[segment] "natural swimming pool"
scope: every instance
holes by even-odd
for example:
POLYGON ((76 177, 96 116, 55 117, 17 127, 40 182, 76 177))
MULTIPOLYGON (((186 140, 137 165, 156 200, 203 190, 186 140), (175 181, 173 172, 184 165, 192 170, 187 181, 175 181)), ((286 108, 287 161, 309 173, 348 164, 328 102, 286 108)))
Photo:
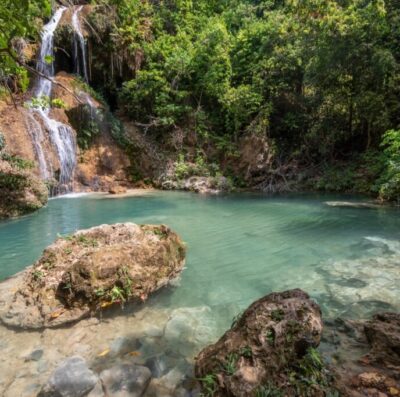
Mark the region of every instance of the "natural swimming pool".
POLYGON ((163 355, 166 367, 182 368, 182 360, 188 362, 206 344, 215 340, 229 327, 233 318, 253 301, 271 292, 299 287, 308 292, 321 305, 325 319, 341 316, 356 318, 365 317, 378 310, 400 308, 400 276, 398 259, 400 254, 400 212, 395 208, 367 209, 330 207, 325 202, 339 197, 309 195, 267 196, 259 194, 236 194, 224 196, 204 196, 180 192, 151 192, 133 197, 117 198, 101 195, 90 195, 72 198, 58 198, 50 201, 47 207, 33 215, 0 223, 0 278, 11 276, 33 262, 58 234, 64 234, 105 223, 131 222, 153 224, 167 224, 179 233, 188 246, 186 266, 178 286, 160 292, 138 311, 123 311, 113 319, 98 323, 84 322, 67 330, 48 330, 38 333, 17 333, 0 327, 2 361, 0 369, 5 376, 0 389, 7 383, 11 394, 41 383, 55 364, 68 355, 80 354, 94 366, 102 364, 99 354, 118 345, 122 338, 141 339, 140 355, 137 359, 145 362, 153 357, 163 355), (38 361, 26 362, 24 357, 38 346, 45 352, 38 361))

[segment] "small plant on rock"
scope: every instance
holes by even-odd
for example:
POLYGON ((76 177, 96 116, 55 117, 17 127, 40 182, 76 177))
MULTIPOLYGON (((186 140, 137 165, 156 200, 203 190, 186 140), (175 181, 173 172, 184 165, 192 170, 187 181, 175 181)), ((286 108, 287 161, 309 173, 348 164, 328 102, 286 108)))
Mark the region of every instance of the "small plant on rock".
POLYGON ((228 376, 232 376, 236 371, 237 363, 238 359, 238 355, 235 353, 231 353, 226 357, 226 361, 223 365, 223 370, 228 376))
POLYGON ((33 271, 32 275, 34 280, 37 281, 41 280, 43 278, 44 274, 43 272, 39 270, 34 270, 36 271, 33 271))
POLYGON ((115 285, 109 292, 109 295, 112 303, 120 302, 121 304, 125 302, 126 301, 125 294, 123 289, 115 285))
POLYGON ((197 379, 201 384, 203 392, 200 396, 203 397, 213 397, 215 392, 217 388, 217 380, 215 375, 213 374, 209 374, 202 378, 197 379))

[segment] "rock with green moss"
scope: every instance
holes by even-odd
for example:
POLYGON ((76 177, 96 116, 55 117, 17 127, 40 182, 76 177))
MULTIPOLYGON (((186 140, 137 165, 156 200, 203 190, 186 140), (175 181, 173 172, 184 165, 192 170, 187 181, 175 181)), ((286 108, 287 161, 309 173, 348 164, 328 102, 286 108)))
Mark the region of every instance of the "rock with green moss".
POLYGON ((280 293, 273 293, 253 303, 222 337, 218 342, 204 349, 196 358, 195 373, 201 384, 203 395, 216 397, 229 396, 239 397, 288 396, 324 396, 329 387, 329 380, 322 359, 316 349, 320 342, 323 325, 319 306, 302 290, 292 290, 280 293))
POLYGON ((129 302, 144 302, 150 294, 167 285, 172 280, 178 277, 183 268, 185 260, 185 246, 179 236, 166 226, 138 225, 128 224, 104 225, 81 231, 69 236, 59 238, 45 250, 41 258, 30 268, 16 277, 5 282, 10 284, 10 289, 17 291, 11 296, 1 296, 0 318, 6 325, 25 328, 54 327, 79 320, 111 306, 123 305, 129 302))
POLYGON ((14 156, 1 153, 0 158, 0 218, 7 218, 14 217, 30 213, 41 208, 47 203, 48 197, 48 191, 44 182, 34 175, 30 169, 29 162, 14 156))

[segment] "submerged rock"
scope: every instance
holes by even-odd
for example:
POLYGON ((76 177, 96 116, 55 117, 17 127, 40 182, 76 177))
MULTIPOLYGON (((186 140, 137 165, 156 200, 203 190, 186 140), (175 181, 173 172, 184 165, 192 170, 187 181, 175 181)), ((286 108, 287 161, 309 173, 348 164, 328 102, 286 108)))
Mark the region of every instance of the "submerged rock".
POLYGON ((88 368, 84 359, 78 356, 74 356, 67 359, 60 364, 51 375, 46 385, 42 389, 38 395, 38 397, 82 397, 87 395, 95 386, 98 381, 98 376, 88 368))
POLYGON ((248 397, 258 395, 277 395, 273 392, 279 392, 283 395, 288 396, 310 395, 315 396, 324 395, 322 387, 327 385, 321 359, 314 348, 319 345, 323 326, 319 306, 304 292, 298 289, 279 293, 273 293, 253 303, 217 343, 206 348, 196 357, 195 374, 201 381, 203 391, 211 393, 215 396, 233 396, 248 397))
POLYGON ((0 300, 3 304, 0 310, 0 318, 6 325, 25 328, 54 327, 84 318, 100 309, 116 304, 123 304, 128 301, 140 302, 146 300, 148 295, 166 285, 180 274, 184 266, 185 254, 185 247, 178 235, 165 226, 140 226, 130 223, 125 224, 105 225, 77 232, 73 235, 59 238, 45 250, 41 258, 30 268, 15 278, 4 282, 17 290, 11 297, 4 285, 0 289, 0 300))
POLYGON ((146 389, 151 379, 151 373, 149 369, 143 366, 131 364, 118 364, 111 368, 103 371, 100 375, 100 377, 106 396, 123 397, 141 397, 146 389))
POLYGON ((44 182, 34 175, 29 168, 29 163, 17 157, 7 155, 3 157, 0 150, 0 219, 19 216, 32 212, 41 208, 47 203, 48 197, 48 192, 44 182))
POLYGON ((343 201, 329 201, 325 202, 325 204, 331 207, 351 208, 362 209, 376 209, 385 208, 385 206, 376 202, 363 202, 343 201))
POLYGON ((202 347, 214 340, 216 334, 217 326, 215 319, 213 318, 211 308, 205 306, 200 307, 185 308, 180 308, 173 310, 165 327, 164 332, 164 337, 167 343, 174 347, 182 356, 189 356, 193 355, 202 347))

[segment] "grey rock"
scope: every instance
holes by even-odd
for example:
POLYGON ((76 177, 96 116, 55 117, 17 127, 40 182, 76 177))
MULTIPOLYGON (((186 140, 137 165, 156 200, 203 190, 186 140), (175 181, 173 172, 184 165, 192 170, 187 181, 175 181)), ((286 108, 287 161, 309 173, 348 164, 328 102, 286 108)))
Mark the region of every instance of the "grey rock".
POLYGON ((151 373, 149 369, 143 366, 131 364, 119 364, 101 372, 100 377, 106 394, 115 397, 141 397, 144 393, 151 379, 151 373))
POLYGON ((149 368, 154 378, 159 378, 165 374, 167 372, 168 368, 166 361, 162 356, 153 356, 155 357, 151 357, 145 362, 145 366, 149 368))
POLYGON ((122 355, 138 350, 141 346, 141 344, 139 340, 133 337, 128 337, 120 336, 118 337, 112 341, 110 348, 110 353, 115 356, 122 355))
POLYGON ((42 358, 43 354, 44 353, 42 349, 34 349, 25 359, 25 361, 38 361, 42 358))
POLYGON ((87 395, 94 387, 98 381, 98 377, 88 368, 84 359, 78 356, 73 356, 63 361, 55 370, 51 375, 46 385, 42 389, 37 397, 82 397, 87 395))
POLYGON ((104 391, 103 388, 101 381, 99 381, 86 397, 105 397, 104 391))

